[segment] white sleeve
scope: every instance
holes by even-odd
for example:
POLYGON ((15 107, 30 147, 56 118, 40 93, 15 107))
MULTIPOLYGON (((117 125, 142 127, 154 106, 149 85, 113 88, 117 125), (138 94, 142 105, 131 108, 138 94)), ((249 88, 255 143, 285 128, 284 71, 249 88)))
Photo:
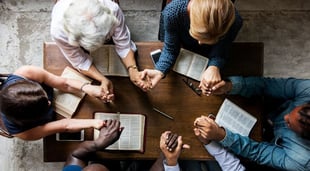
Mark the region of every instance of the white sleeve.
POLYGON ((173 166, 169 166, 166 164, 166 160, 163 160, 164 170, 165 171, 180 171, 180 168, 178 162, 177 165, 173 166))
POLYGON ((126 24, 125 23, 125 19, 122 10, 118 7, 115 12, 115 14, 117 18, 119 21, 119 23, 115 28, 114 32, 112 36, 113 41, 115 45, 115 49, 117 53, 121 58, 125 58, 130 50, 130 49, 135 52, 137 48, 133 41, 131 39, 130 32, 126 24))
POLYGON ((219 164, 222 170, 225 171, 232 171, 230 170, 239 171, 243 171, 247 170, 245 168, 240 162, 239 158, 238 158, 233 154, 227 151, 227 149, 226 149, 216 142, 211 141, 209 144, 205 145, 205 149, 214 157, 219 164))

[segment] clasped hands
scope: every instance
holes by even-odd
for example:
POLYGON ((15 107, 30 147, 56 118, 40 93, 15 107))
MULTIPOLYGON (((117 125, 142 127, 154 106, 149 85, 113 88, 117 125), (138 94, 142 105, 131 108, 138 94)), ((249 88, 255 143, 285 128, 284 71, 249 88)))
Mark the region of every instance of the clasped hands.
MULTIPOLYGON (((214 118, 209 117, 205 116, 202 116, 195 119, 194 124, 194 133, 203 144, 207 144, 211 141, 213 140, 218 141, 222 140, 225 136, 226 134, 224 129, 217 124, 215 123, 214 118)), ((182 149, 188 149, 191 147, 187 144, 183 144, 182 137, 183 136, 180 136, 175 133, 171 133, 171 131, 166 131, 161 135, 160 142, 160 148, 166 159, 167 164, 173 166, 177 164, 177 161, 181 153, 182 149)))
POLYGON ((137 86, 139 87, 144 91, 148 91, 155 87, 159 81, 163 78, 164 74, 160 71, 153 69, 146 69, 142 71, 140 71, 140 72, 136 70, 131 73, 130 74, 130 78, 133 83, 137 86))
POLYGON ((214 118, 202 115, 202 116, 195 119, 194 124, 194 133, 203 144, 207 144, 211 141, 213 140, 216 141, 221 141, 226 135, 224 128, 220 127, 214 120, 214 118))
MULTIPOLYGON (((209 66, 205 71, 202 76, 201 83, 200 81, 199 87, 202 91, 203 94, 208 96, 212 94, 219 95, 219 94, 223 94, 227 92, 226 82, 221 79, 220 71, 219 71, 218 67, 214 66, 209 66)), ((144 69, 144 70, 140 72, 136 72, 136 74, 134 75, 130 74, 131 81, 137 86, 141 88, 143 91, 147 91, 155 87, 158 83, 164 76, 164 75, 161 71, 154 69, 144 69)))

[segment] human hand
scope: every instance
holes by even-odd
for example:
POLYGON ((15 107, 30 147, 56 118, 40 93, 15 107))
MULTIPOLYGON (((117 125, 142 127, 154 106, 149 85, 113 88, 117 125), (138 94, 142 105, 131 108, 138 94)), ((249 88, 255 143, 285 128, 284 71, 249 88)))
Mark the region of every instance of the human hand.
POLYGON ((100 119, 92 119, 89 121, 93 122, 93 128, 94 128, 99 130, 105 126, 106 126, 106 122, 100 119))
POLYGON ((218 67, 214 66, 209 66, 204 72, 202 76, 201 83, 200 81, 199 87, 202 91, 203 94, 209 96, 214 88, 215 85, 221 81, 221 77, 220 72, 218 67))
POLYGON ((99 136, 94 142, 97 149, 98 150, 102 150, 106 148, 108 146, 112 144, 118 140, 123 130, 124 129, 120 127, 120 121, 116 120, 107 120, 105 123, 105 127, 102 127, 100 130, 99 136))
POLYGON ((196 120, 194 122, 194 132, 195 134, 202 143, 206 144, 211 140, 219 141, 223 139, 226 135, 226 133, 224 129, 217 124, 214 120, 210 118, 205 116, 203 116, 196 118, 196 120))
POLYGON ((223 80, 213 86, 211 93, 211 94, 218 95, 226 94, 231 91, 232 87, 232 83, 229 81, 225 81, 223 80))
POLYGON ((161 71, 153 69, 144 69, 146 70, 142 71, 142 75, 144 80, 147 76, 149 80, 150 79, 152 87, 150 88, 154 88, 157 84, 164 76, 164 75, 161 71))
POLYGON ((136 86, 140 88, 144 91, 147 91, 152 88, 152 84, 151 80, 148 75, 145 75, 142 71, 140 72, 136 69, 133 69, 129 70, 129 73, 130 79, 136 86))
POLYGON ((183 144, 182 137, 183 136, 178 136, 173 134, 172 135, 170 131, 164 131, 166 132, 162 133, 160 140, 160 146, 161 150, 166 158, 167 164, 173 166, 177 164, 178 157, 180 156, 182 148, 189 149, 190 147, 189 145, 185 144, 183 144), (168 141, 168 144, 176 145, 176 147, 174 149, 170 151, 170 149, 168 145, 167 144, 168 141))
POLYGON ((114 100, 113 85, 111 81, 107 79, 103 80, 101 82, 100 88, 101 86, 101 92, 103 92, 103 95, 101 99, 104 103, 108 102, 112 102, 114 100))

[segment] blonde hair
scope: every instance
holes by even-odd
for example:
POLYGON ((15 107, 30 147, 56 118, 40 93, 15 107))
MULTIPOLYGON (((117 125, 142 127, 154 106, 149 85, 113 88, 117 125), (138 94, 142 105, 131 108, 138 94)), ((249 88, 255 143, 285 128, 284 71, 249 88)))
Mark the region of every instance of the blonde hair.
POLYGON ((63 25, 68 37, 69 44, 75 46, 81 46, 85 49, 89 51, 95 50, 103 45, 106 37, 113 28, 118 22, 117 18, 112 14, 111 10, 102 3, 97 0, 73 0, 65 11, 64 16, 63 25))
POLYGON ((189 11, 190 15, 190 28, 189 32, 191 36, 202 43, 207 44, 213 44, 217 43, 220 38, 225 34, 226 34, 229 29, 233 23, 235 19, 235 9, 233 3, 229 0, 191 0, 190 5, 189 11))

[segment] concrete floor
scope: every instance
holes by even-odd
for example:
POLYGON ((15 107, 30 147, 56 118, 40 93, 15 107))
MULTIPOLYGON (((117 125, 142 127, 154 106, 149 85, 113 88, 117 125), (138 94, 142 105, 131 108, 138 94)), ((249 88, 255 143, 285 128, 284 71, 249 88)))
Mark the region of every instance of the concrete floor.
MULTIPOLYGON (((310 1, 306 0, 297 0, 293 1, 289 0, 236 0, 236 6, 244 20, 244 25, 235 41, 250 42, 264 42, 265 46, 264 59, 264 76, 287 77, 310 78, 310 12, 310 1)), ((53 4, 53 0, 0 0, 0 66, 0 73, 12 72, 23 64, 42 66, 42 42, 51 40, 49 31, 50 23, 50 15, 53 4)), ((16 139, 7 139, 0 136, 0 170, 11 171, 44 171, 61 170, 63 163, 43 163, 42 140, 31 142, 26 142, 16 139)), ((158 23, 161 6, 161 0, 121 0, 120 4, 126 16, 126 21, 131 31, 133 41, 152 41, 157 40, 158 23)))

